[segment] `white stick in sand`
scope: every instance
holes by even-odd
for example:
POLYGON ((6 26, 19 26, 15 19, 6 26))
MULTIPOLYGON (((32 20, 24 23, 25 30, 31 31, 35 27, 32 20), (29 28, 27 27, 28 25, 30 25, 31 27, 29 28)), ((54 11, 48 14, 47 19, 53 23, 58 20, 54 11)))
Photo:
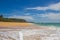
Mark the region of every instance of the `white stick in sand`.
POLYGON ((23 40, 23 34, 20 30, 19 34, 20 40, 23 40))

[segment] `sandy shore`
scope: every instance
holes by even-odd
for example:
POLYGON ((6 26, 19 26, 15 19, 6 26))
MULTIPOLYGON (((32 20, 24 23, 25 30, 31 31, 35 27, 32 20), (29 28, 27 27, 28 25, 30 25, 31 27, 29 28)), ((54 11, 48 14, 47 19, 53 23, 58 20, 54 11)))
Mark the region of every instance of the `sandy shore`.
POLYGON ((28 28, 27 29, 31 28, 34 29, 38 29, 40 27, 38 27, 32 23, 25 23, 13 22, 0 22, 0 29, 3 28, 17 28, 15 29, 19 28, 17 29, 24 28, 22 29, 26 28, 24 29, 28 28))
POLYGON ((33 24, 29 23, 25 23, 13 22, 0 22, 0 27, 3 26, 4 27, 8 26, 6 27, 10 26, 14 26, 12 27, 19 26, 31 26, 33 24))
POLYGON ((49 28, 45 27, 41 27, 32 23, 25 23, 13 22, 0 22, 0 30, 4 30, 2 29, 6 30, 6 29, 10 30, 14 30, 27 29, 40 29, 49 30, 49 28))

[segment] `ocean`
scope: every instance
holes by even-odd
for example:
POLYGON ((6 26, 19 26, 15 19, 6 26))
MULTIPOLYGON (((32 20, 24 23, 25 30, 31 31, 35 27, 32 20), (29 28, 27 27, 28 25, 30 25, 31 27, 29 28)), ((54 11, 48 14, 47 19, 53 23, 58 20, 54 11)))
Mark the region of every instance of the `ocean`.
POLYGON ((34 23, 41 26, 52 27, 60 27, 60 23, 34 23))

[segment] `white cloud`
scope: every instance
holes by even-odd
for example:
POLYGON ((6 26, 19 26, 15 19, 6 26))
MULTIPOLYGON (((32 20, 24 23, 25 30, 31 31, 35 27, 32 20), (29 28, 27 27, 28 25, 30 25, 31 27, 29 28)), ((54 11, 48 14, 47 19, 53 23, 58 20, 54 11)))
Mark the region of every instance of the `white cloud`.
POLYGON ((25 13, 25 15, 30 15, 30 13, 25 13))
POLYGON ((36 15, 42 18, 47 18, 51 20, 60 20, 60 13, 50 13, 46 14, 38 14, 36 15))
POLYGON ((48 7, 35 7, 33 8, 28 8, 26 9, 30 9, 41 10, 47 10, 48 7))
POLYGON ((41 10, 46 10, 50 9, 55 10, 60 10, 60 1, 59 3, 48 5, 50 6, 44 7, 40 7, 28 8, 26 9, 30 9, 41 10))
POLYGON ((7 17, 10 18, 15 18, 22 19, 29 20, 33 20, 35 19, 31 16, 20 16, 15 15, 7 17))
POLYGON ((49 6, 48 8, 54 10, 60 10, 60 2, 49 6))

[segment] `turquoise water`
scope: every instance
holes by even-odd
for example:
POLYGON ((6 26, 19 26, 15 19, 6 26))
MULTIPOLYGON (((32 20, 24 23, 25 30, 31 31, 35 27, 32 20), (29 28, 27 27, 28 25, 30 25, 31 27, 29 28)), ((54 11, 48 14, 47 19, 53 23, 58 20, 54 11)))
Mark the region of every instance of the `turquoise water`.
POLYGON ((41 26, 46 26, 51 27, 52 26, 56 27, 60 27, 60 23, 34 23, 41 26))

